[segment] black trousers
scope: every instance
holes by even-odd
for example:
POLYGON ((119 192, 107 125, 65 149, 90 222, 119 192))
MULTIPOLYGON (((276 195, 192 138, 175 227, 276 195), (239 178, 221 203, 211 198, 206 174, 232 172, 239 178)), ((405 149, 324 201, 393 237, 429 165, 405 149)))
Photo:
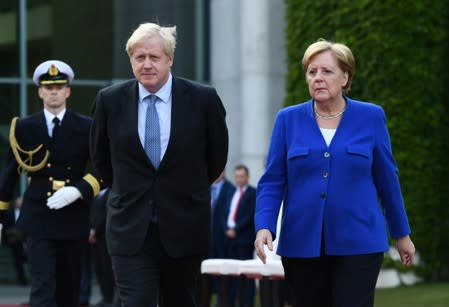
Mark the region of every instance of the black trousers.
POLYGON ((286 281, 290 288, 293 302, 293 307, 374 307, 374 301, 375 287, 382 263, 384 254, 382 253, 375 253, 371 254, 342 256, 329 256, 325 255, 315 258, 292 258, 282 257, 282 261, 285 273, 286 281))
POLYGON ((205 255, 201 255, 179 258, 173 258, 168 256, 160 240, 159 232, 157 223, 152 223, 147 234, 142 250, 135 255, 129 256, 122 256, 114 255, 111 257, 116 283, 119 289, 122 307, 155 307, 158 305, 164 307, 197 307, 197 287, 199 283, 200 269, 201 260, 205 255))
POLYGON ((27 284, 27 280, 24 266, 27 259, 27 257, 26 253, 24 249, 23 243, 20 239, 12 244, 10 244, 10 246, 14 261, 14 265, 16 273, 18 283, 22 285, 26 285, 27 284))
POLYGON ((78 239, 62 240, 27 237, 27 249, 32 281, 31 285, 30 300, 30 305, 38 307, 78 307, 80 289, 81 267, 81 255, 82 245, 85 240, 78 239))
POLYGON ((107 303, 112 303, 114 298, 115 282, 112 269, 111 258, 108 253, 106 243, 105 237, 103 234, 96 237, 96 242, 93 246, 93 250, 95 269, 96 274, 99 286, 103 299, 107 303))

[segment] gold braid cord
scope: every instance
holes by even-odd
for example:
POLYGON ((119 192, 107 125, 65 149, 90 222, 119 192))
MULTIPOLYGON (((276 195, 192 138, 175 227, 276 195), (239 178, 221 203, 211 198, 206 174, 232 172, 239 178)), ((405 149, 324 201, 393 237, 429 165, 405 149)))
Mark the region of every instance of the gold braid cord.
POLYGON ((33 166, 33 155, 37 153, 44 146, 41 144, 34 149, 27 151, 22 149, 19 145, 15 136, 15 131, 16 123, 19 117, 14 117, 12 120, 10 129, 9 138, 11 148, 13 153, 16 160, 19 165, 18 170, 19 174, 23 170, 27 172, 35 172, 43 168, 46 164, 48 160, 50 152, 47 149, 43 160, 39 163, 33 166), (21 153, 27 156, 26 160, 22 160, 21 153))

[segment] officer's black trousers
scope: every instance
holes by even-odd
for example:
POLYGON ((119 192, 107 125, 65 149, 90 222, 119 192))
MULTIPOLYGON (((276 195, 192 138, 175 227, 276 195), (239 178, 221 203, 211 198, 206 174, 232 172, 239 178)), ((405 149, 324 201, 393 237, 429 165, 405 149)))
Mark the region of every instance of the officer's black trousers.
POLYGON ((32 280, 30 298, 30 302, 31 306, 46 307, 78 307, 79 300, 82 241, 81 239, 72 239, 68 240, 56 239, 47 239, 27 237, 27 249, 29 260, 32 280))

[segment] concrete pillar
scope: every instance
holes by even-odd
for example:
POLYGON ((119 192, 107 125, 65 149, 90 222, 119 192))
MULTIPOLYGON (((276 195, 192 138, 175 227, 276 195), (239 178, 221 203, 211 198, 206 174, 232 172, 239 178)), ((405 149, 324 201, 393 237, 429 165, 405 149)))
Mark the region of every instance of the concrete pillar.
POLYGON ((236 164, 243 163, 249 167, 251 184, 256 185, 264 170, 265 159, 274 118, 277 111, 283 104, 284 94, 285 56, 284 43, 284 6, 282 0, 211 0, 211 82, 217 89, 222 98, 228 113, 227 120, 230 136, 230 147, 228 167, 228 178, 233 179, 232 170, 236 164))

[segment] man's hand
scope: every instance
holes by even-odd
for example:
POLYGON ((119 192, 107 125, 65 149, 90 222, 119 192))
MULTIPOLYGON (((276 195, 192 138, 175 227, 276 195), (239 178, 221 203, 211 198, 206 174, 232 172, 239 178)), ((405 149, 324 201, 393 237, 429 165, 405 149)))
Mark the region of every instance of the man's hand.
POLYGON ((96 242, 96 232, 94 228, 91 228, 90 231, 88 239, 88 242, 91 244, 95 244, 96 242))
POLYGON ((256 237, 254 244, 257 256, 261 259, 264 264, 266 263, 266 255, 264 250, 264 246, 267 245, 268 249, 273 252, 273 241, 271 232, 267 229, 262 229, 257 232, 256 237))
POLYGON ((232 238, 232 239, 236 237, 237 235, 236 231, 233 229, 227 229, 226 233, 227 237, 232 238))
POLYGON ((76 200, 82 196, 80 192, 77 188, 70 186, 66 187, 63 187, 55 192, 52 196, 47 199, 47 206, 51 209, 60 209, 72 203, 76 200))

